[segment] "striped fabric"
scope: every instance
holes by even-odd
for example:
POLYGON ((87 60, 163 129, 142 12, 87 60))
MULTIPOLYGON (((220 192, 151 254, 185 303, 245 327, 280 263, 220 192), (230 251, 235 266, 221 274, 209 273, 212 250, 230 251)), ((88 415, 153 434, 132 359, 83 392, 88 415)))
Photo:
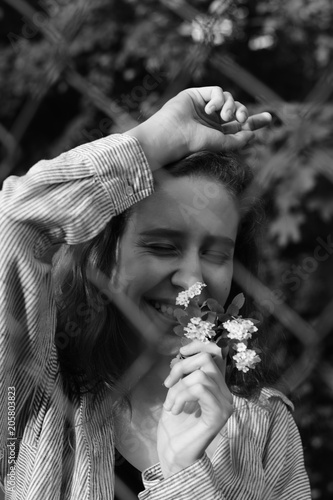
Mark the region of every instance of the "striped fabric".
MULTIPOLYGON (((101 393, 93 405, 90 394, 69 401, 64 397, 54 341, 56 312, 52 289, 50 254, 61 243, 75 244, 90 240, 103 229, 112 216, 152 193, 153 185, 151 173, 139 143, 134 138, 124 135, 114 135, 71 150, 52 161, 41 161, 21 178, 12 176, 6 180, 0 198, 0 385, 0 438, 1 480, 6 486, 8 500, 112 500, 114 479, 114 444, 111 403, 106 392, 101 393), (7 403, 15 392, 15 433, 10 435, 7 403)), ((211 462, 206 456, 182 472, 163 480, 158 464, 143 473, 144 489, 139 498, 156 500, 247 499, 310 499, 307 476, 304 470, 302 449, 297 429, 282 396, 266 392, 258 406, 235 397, 235 412, 222 433, 220 444, 211 462)), ((70 333, 63 331, 63 339, 70 333)))
POLYGON ((0 334, 1 448, 1 478, 5 483, 7 473, 7 497, 18 500, 81 499, 113 499, 113 470, 114 452, 110 403, 102 394, 93 408, 89 396, 69 402, 64 399, 54 343, 56 312, 52 291, 49 260, 43 260, 43 255, 60 243, 76 244, 91 239, 103 229, 110 218, 151 193, 153 184, 151 173, 139 143, 129 136, 115 135, 72 150, 51 161, 41 161, 22 178, 11 177, 6 180, 0 198, 0 334), (15 442, 8 431, 7 406, 8 388, 15 388, 16 417, 15 442), (14 473, 10 470, 11 448, 7 445, 14 442, 19 450, 14 473), (67 428, 74 423, 74 431, 69 433, 67 428))
POLYGON ((277 391, 264 389, 258 403, 249 402, 245 399, 234 396, 234 412, 221 432, 220 440, 211 461, 206 455, 186 469, 164 480, 159 464, 149 468, 142 474, 145 491, 139 494, 140 500, 197 500, 201 499, 218 500, 307 500, 311 499, 309 482, 304 466, 303 452, 299 434, 291 413, 292 405, 286 397, 277 391))

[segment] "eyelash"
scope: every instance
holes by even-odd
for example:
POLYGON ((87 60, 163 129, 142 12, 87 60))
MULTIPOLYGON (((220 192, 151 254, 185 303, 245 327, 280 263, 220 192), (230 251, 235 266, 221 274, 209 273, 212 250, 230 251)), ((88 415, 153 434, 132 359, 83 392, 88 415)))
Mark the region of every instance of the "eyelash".
POLYGON ((207 252, 206 254, 202 254, 207 257, 211 260, 219 264, 223 264, 231 260, 232 260, 232 256, 230 254, 226 253, 215 253, 207 252))
MULTIPOLYGON (((145 244, 146 249, 153 254, 175 255, 178 253, 177 248, 170 245, 152 244, 145 244)), ((232 260, 232 256, 228 253, 217 253, 207 252, 202 254, 204 258, 208 258, 210 260, 219 263, 217 264, 222 264, 231 260, 232 260)))
POLYGON ((150 245, 145 245, 149 252, 150 250, 152 254, 153 253, 173 253, 173 254, 177 253, 177 249, 175 247, 166 245, 152 244, 148 244, 150 245))

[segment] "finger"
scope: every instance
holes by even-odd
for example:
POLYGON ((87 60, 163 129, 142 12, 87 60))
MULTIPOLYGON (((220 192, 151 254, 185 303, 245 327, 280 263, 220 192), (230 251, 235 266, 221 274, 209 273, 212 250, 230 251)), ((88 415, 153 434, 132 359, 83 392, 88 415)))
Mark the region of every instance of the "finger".
POLYGON ((216 342, 203 342, 196 340, 194 340, 189 343, 181 347, 180 350, 181 354, 185 356, 190 356, 196 354, 200 352, 205 352, 210 354, 214 356, 221 356, 221 349, 214 343, 216 342))
MULTIPOLYGON (((240 120, 224 124, 221 127, 222 132, 225 134, 235 134, 243 130, 246 131, 254 131, 264 127, 268 125, 272 121, 272 116, 267 112, 263 112, 252 116, 248 118, 245 122, 241 123, 240 124, 240 120)), ((239 114, 237 110, 236 115, 239 114)))
POLYGON ((221 348, 216 345, 215 342, 201 342, 197 340, 194 340, 180 348, 180 353, 184 356, 191 356, 201 352, 205 352, 211 354, 215 363, 224 376, 226 371, 226 359, 223 358, 221 348))
POLYGON ((164 385, 169 388, 176 384, 179 380, 188 375, 198 370, 202 370, 206 374, 219 385, 225 385, 224 379, 220 370, 217 366, 213 360, 211 355, 205 352, 201 352, 195 355, 184 359, 175 364, 171 370, 169 375, 165 381, 164 380, 164 385))
POLYGON ((201 369, 193 372, 189 375, 179 380, 176 384, 169 388, 165 403, 165 408, 171 408, 179 393, 193 386, 200 385, 210 390, 213 395, 222 403, 225 401, 232 403, 232 396, 225 382, 223 377, 215 377, 206 373, 201 369))
POLYGON ((235 116, 237 121, 240 123, 245 123, 248 118, 248 111, 246 107, 244 105, 237 101, 235 101, 236 108, 236 112, 235 116))
POLYGON ((220 114, 221 118, 225 121, 229 121, 233 119, 235 116, 236 109, 236 105, 234 100, 232 96, 229 92, 224 92, 224 97, 225 101, 222 107, 220 114))
POLYGON ((222 107, 224 105, 225 99, 223 91, 221 87, 205 87, 207 88, 198 89, 205 100, 207 100, 208 95, 207 94, 207 89, 210 89, 210 92, 209 101, 205 107, 205 112, 208 114, 212 114, 216 111, 219 111, 222 107))
POLYGON ((165 409, 169 411, 173 408, 177 401, 185 404, 186 402, 197 401, 201 391, 210 391, 213 395, 215 392, 217 400, 219 400, 220 396, 218 388, 214 382, 206 375, 199 371, 180 381, 168 391, 167 396, 163 405, 165 409), (195 400, 186 396, 191 396, 189 395, 196 396, 195 400), (180 395, 184 395, 181 398, 180 395))
POLYGON ((255 137, 254 133, 249 131, 239 131, 239 132, 232 134, 233 133, 224 135, 223 150, 228 150, 226 151, 240 149, 244 147, 250 143, 255 137))
POLYGON ((163 406, 166 410, 171 412, 174 416, 184 411, 185 407, 188 403, 198 403, 202 412, 209 413, 211 417, 217 413, 221 413, 221 408, 229 406, 231 403, 218 398, 212 393, 210 389, 198 383, 188 387, 184 388, 177 393, 172 401, 166 401, 163 406))
POLYGON ((237 121, 232 121, 228 123, 226 123, 221 125, 221 129, 224 134, 236 134, 236 133, 241 131, 242 129, 242 124, 237 121))
POLYGON ((269 112, 265 112, 257 114, 250 116, 247 121, 242 125, 242 130, 250 130, 252 131, 257 130, 266 126, 271 123, 272 119, 272 117, 269 112))

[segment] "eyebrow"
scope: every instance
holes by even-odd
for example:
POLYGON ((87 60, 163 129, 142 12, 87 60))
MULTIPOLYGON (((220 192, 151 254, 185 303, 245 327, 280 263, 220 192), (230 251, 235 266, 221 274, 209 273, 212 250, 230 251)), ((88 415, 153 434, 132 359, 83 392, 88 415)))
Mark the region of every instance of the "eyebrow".
MULTIPOLYGON (((169 228, 154 228, 143 231, 138 234, 141 236, 147 236, 168 237, 172 237, 181 238, 185 232, 169 228)), ((216 236, 208 235, 207 240, 209 242, 217 242, 226 245, 232 249, 235 245, 235 241, 229 237, 223 236, 216 236)))

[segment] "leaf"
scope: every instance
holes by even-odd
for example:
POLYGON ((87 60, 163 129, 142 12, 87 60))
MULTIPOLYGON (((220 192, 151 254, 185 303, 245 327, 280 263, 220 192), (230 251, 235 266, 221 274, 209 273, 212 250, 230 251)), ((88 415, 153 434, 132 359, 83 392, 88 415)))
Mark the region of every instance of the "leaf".
MULTIPOLYGON (((223 323, 228 320, 230 319, 230 315, 226 313, 222 313, 224 314, 219 314, 217 315, 219 322, 223 323)), ((224 327, 220 327, 224 329, 224 327)))
POLYGON ((174 333, 178 336, 182 337, 184 334, 183 326, 179 325, 177 325, 177 326, 173 328, 174 333))
POLYGON ((284 213, 278 218, 270 224, 270 232, 271 236, 276 237, 279 245, 283 247, 284 246, 291 242, 297 243, 301 237, 300 227, 305 220, 305 215, 301 213, 284 213))
POLYGON ((210 311, 208 311, 202 315, 202 319, 211 323, 215 324, 216 319, 217 315, 216 312, 210 311))
POLYGON ((197 305, 192 303, 192 300, 191 302, 187 309, 186 310, 187 315, 188 313, 189 318, 196 317, 201 317, 202 314, 201 311, 200 307, 197 305))
POLYGON ((208 299, 207 299, 206 303, 209 309, 212 311, 220 313, 224 313, 224 308, 214 299, 210 298, 208 299))
POLYGON ((218 347, 222 348, 226 348, 228 345, 228 340, 224 338, 221 337, 215 342, 218 347))
POLYGON ((239 310, 238 306, 232 303, 231 303, 228 308, 227 310, 227 314, 234 317, 239 315, 239 310))
POLYGON ((227 356, 229 352, 229 347, 227 346, 228 347, 223 347, 221 350, 222 353, 222 357, 225 359, 227 356))
POLYGON ((241 309, 243 306, 245 302, 245 298, 243 293, 240 293, 234 297, 231 304, 235 305, 239 309, 241 309))
POLYGON ((189 322, 191 317, 186 309, 186 311, 185 311, 181 309, 176 309, 174 312, 174 314, 178 321, 181 325, 186 326, 189 322))
POLYGON ((179 322, 181 317, 188 316, 188 314, 185 310, 177 308, 177 309, 174 310, 174 315, 177 319, 179 322))

